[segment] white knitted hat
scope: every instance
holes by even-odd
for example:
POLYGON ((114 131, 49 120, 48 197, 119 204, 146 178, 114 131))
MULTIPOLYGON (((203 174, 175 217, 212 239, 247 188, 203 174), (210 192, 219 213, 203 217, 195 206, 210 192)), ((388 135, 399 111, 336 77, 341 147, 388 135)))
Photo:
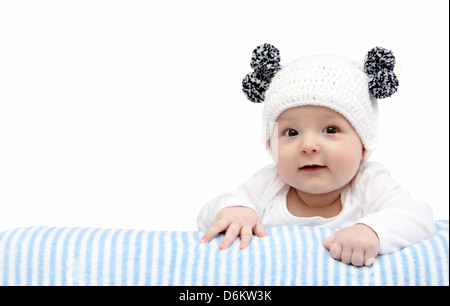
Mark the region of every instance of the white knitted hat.
POLYGON ((288 108, 305 105, 314 105, 328 107, 342 114, 352 125, 360 137, 368 155, 375 147, 377 135, 378 113, 377 100, 370 95, 368 88, 369 78, 357 63, 337 55, 314 55, 300 58, 284 67, 274 76, 265 95, 265 104, 263 112, 263 139, 268 147, 268 141, 272 133, 273 124, 281 113, 288 108))
MULTIPOLYGON (((314 105, 327 107, 336 111, 343 115, 354 128, 361 139, 366 151, 365 155, 366 159, 370 156, 375 147, 377 139, 378 113, 378 103, 375 97, 384 98, 391 95, 397 90, 398 82, 392 71, 395 61, 390 51, 380 48, 374 48, 368 53, 364 66, 354 61, 339 55, 315 55, 302 57, 282 67, 278 66, 277 71, 271 79, 266 76, 261 79, 266 82, 266 90, 258 92, 264 98, 257 101, 253 100, 251 94, 247 93, 244 85, 244 91, 252 102, 264 102, 262 139, 267 149, 269 149, 269 142, 276 119, 285 109, 305 105, 314 105), (384 63, 380 63, 380 51, 384 57, 384 63), (373 76, 378 73, 390 75, 373 76), (389 52, 389 57, 384 56, 389 52)), ((257 77, 258 70, 251 74, 253 78, 257 77)))

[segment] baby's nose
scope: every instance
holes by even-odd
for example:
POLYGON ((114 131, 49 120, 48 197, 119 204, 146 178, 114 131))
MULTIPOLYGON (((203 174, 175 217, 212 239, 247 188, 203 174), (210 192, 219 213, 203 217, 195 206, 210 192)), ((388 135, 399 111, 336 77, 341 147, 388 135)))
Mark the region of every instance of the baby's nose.
POLYGON ((314 137, 304 137, 302 140, 302 141, 299 148, 301 154, 310 154, 317 153, 320 151, 318 143, 315 141, 314 137))
POLYGON ((310 154, 319 152, 318 151, 318 149, 311 147, 307 147, 309 148, 303 148, 301 151, 301 153, 306 154, 310 154))

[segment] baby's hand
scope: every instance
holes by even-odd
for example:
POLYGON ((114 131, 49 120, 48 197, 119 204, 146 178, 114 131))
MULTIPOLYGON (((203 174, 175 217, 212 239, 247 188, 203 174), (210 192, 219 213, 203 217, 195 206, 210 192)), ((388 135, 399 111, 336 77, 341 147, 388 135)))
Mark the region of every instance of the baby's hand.
POLYGON ((379 240, 377 235, 370 227, 363 224, 355 224, 355 225, 339 230, 329 237, 324 240, 323 244, 333 258, 347 264, 351 264, 355 266, 360 266, 365 265, 369 266, 372 264, 379 252, 380 245, 379 240))
POLYGON ((208 242, 218 234, 224 231, 227 231, 219 247, 221 249, 227 249, 240 234, 241 239, 240 249, 246 248, 249 244, 252 237, 252 233, 259 237, 267 236, 267 232, 262 225, 257 214, 253 209, 246 207, 229 207, 222 209, 218 212, 212 225, 201 239, 202 244, 208 242))

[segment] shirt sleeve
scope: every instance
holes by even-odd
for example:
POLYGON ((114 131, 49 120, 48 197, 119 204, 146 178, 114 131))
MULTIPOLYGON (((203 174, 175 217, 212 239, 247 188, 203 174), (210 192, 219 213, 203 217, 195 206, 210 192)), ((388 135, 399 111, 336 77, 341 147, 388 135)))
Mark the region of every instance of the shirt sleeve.
POLYGON ((199 231, 207 231, 212 224, 217 213, 222 209, 227 207, 236 206, 248 207, 256 211, 261 220, 262 218, 269 199, 273 198, 277 191, 283 183, 276 172, 275 166, 271 165, 261 169, 257 172, 248 180, 243 183, 234 191, 227 192, 222 194, 208 202, 202 207, 197 218, 197 224, 199 231))
POLYGON ((436 232, 431 208, 424 202, 413 199, 407 191, 401 188, 399 183, 393 180, 388 170, 383 166, 377 163, 367 163, 361 169, 362 173, 356 183, 357 187, 360 191, 363 204, 363 218, 358 221, 371 227, 377 234, 380 241, 380 253, 384 254, 396 251, 408 246, 426 239, 436 232))

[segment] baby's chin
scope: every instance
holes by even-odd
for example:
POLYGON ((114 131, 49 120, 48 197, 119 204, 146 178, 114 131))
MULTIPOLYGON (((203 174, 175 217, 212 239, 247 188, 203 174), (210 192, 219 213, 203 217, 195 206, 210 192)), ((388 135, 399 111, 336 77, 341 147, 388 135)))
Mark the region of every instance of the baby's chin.
POLYGON ((330 189, 316 188, 297 188, 293 186, 290 187, 292 187, 298 191, 299 191, 305 194, 321 196, 319 195, 325 195, 330 193, 334 191, 335 190, 330 189))
POLYGON ((338 192, 342 192, 342 190, 348 185, 346 184, 343 186, 326 186, 322 185, 318 186, 304 186, 300 184, 295 184, 293 185, 289 185, 293 188, 305 194, 321 196, 319 195, 327 195, 331 193, 338 192))

